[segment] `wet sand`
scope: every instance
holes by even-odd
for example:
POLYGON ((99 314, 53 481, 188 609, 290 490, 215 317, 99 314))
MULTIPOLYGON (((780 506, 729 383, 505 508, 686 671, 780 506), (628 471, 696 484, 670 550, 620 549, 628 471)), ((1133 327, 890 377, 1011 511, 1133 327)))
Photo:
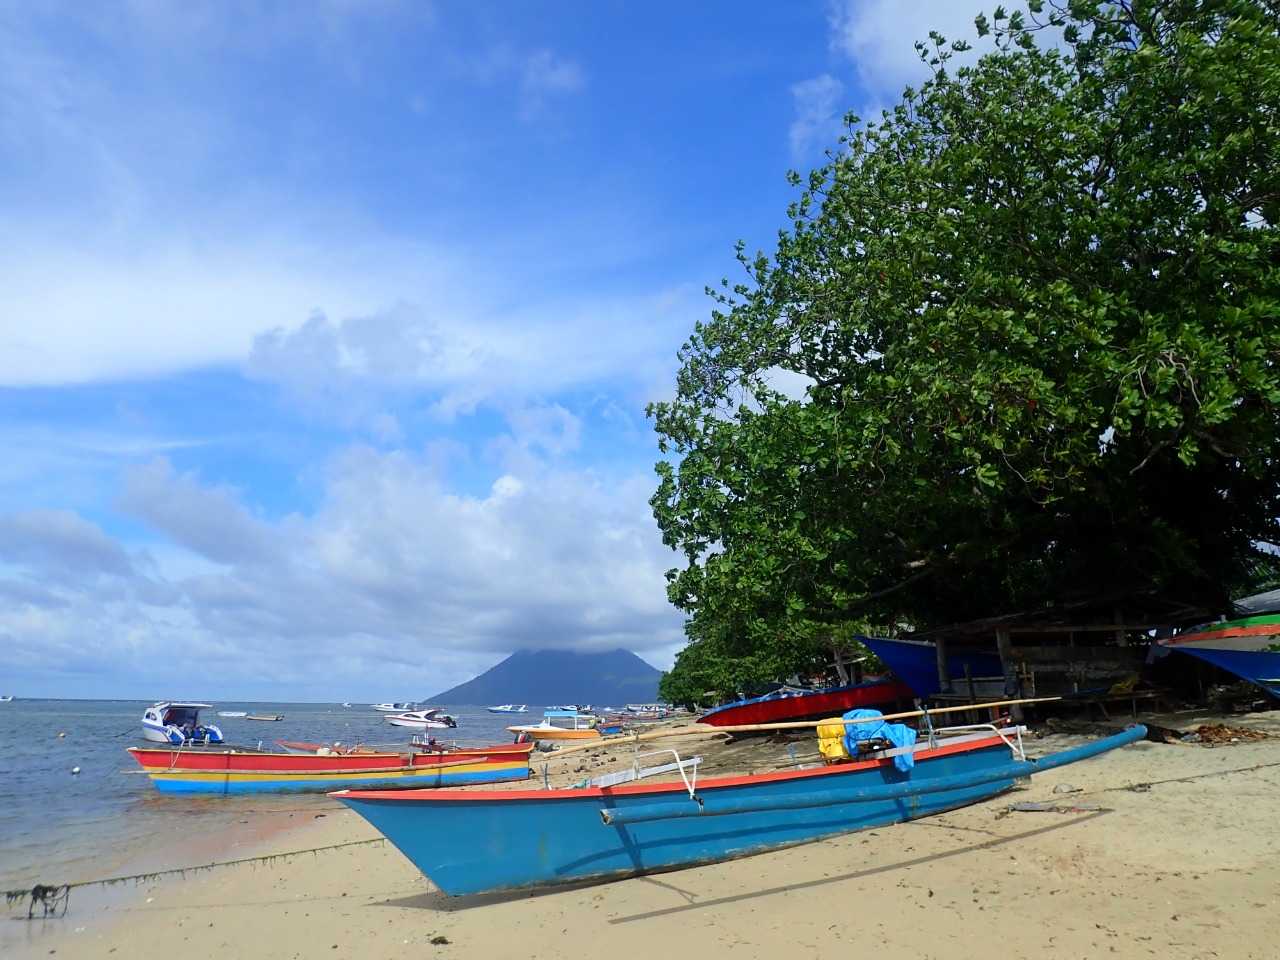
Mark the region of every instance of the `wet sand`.
MULTIPOLYGON (((15 955, 99 958, 176 953, 224 958, 388 957, 551 958, 586 956, 650 960, 664 950, 708 956, 763 957, 991 958, 1055 957, 1274 959, 1280 927, 1280 711, 1227 719, 1233 725, 1267 730, 1278 738, 1213 747, 1143 742, 1090 761, 1037 776, 1031 786, 949 814, 704 867, 599 885, 583 885, 536 893, 445 898, 387 843, 355 846, 268 863, 232 867, 145 885, 128 901, 99 906, 78 895, 66 919, 36 925, 15 955), (1086 812, 1006 812, 1021 800, 1102 807, 1086 812), (1058 784, 1082 789, 1055 794, 1058 784)), ((346 809, 335 807, 259 828, 258 838, 243 837, 230 856, 277 852, 375 838, 374 830, 346 809)), ((756 743, 736 746, 715 761, 746 768, 804 752, 804 745, 756 743)), ((1058 751, 1088 738, 1059 732, 1027 744, 1033 755, 1058 751)), ((555 783, 580 779, 596 769, 595 762, 563 759, 555 783)), ((1155 722, 1184 728, 1219 718, 1181 713, 1155 722)))

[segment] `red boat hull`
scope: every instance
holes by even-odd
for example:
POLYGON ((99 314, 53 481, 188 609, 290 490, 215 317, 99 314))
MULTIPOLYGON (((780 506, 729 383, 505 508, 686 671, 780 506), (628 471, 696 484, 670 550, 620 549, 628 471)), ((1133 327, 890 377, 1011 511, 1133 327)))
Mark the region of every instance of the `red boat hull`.
POLYGON ((877 708, 912 702, 913 694, 908 686, 898 681, 879 681, 826 690, 759 698, 717 708, 699 718, 698 723, 720 726, 777 722, 837 716, 856 708, 877 708))
POLYGON ((458 749, 446 752, 378 753, 358 753, 321 755, 272 753, 226 750, 146 748, 130 747, 129 751, 142 767, 147 769, 222 770, 264 772, 322 772, 338 770, 367 770, 398 769, 408 766, 423 767, 463 760, 500 762, 517 760, 527 756, 533 748, 533 743, 458 749))

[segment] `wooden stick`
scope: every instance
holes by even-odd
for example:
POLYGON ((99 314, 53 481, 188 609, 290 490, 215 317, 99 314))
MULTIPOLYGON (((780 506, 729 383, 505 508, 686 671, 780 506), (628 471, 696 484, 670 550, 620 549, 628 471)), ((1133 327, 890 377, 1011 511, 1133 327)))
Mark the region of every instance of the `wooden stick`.
POLYGON ((844 720, 841 716, 817 720, 793 721, 773 723, 714 726, 699 724, 667 731, 657 731, 614 738, 607 738, 588 744, 565 748, 543 755, 533 754, 548 759, 584 749, 612 744, 687 736, 709 736, 719 734, 814 728, 825 723, 859 724, 935 715, 1022 704, 1058 701, 1062 697, 1044 697, 1001 701, 971 705, 967 704, 930 710, 915 710, 854 720, 844 720))

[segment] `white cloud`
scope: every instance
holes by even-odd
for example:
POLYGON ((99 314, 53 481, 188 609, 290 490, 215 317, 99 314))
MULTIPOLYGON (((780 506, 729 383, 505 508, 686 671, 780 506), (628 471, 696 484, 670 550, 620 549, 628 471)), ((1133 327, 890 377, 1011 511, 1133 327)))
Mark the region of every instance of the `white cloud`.
POLYGON ((929 68, 922 64, 914 47, 915 41, 928 42, 929 31, 937 31, 949 41, 965 40, 975 47, 975 54, 987 45, 978 41, 973 19, 988 6, 980 0, 914 0, 909 5, 896 0, 831 0, 829 7, 830 40, 832 48, 846 57, 854 64, 863 88, 870 94, 869 100, 896 99, 906 85, 917 85, 929 76, 929 68))
POLYGON ((647 504, 649 476, 568 473, 535 461, 495 477, 489 494, 469 497, 448 491, 426 459, 356 447, 336 458, 326 472, 323 501, 313 515, 268 522, 254 518, 229 489, 207 486, 161 461, 130 471, 122 499, 160 540, 139 562, 102 531, 72 513, 31 513, 0 518, 0 595, 0 665, 32 672, 53 669, 90 635, 95 639, 87 662, 110 664, 112 675, 129 675, 167 688, 199 686, 212 662, 230 689, 267 674, 275 686, 338 695, 333 664, 344 662, 343 679, 384 675, 388 668, 425 686, 442 688, 491 663, 502 652, 524 647, 607 649, 621 646, 667 660, 680 641, 680 616, 666 603, 663 571, 673 562, 654 527, 647 504), (175 642, 202 655, 187 662, 164 654, 175 642), (177 545, 215 562, 185 560, 177 545), (49 577, 56 570, 80 575, 49 577))
POLYGON ((671 380, 677 346, 705 310, 704 297, 688 287, 646 295, 585 301, 529 303, 516 308, 480 307, 451 309, 442 303, 433 312, 408 304, 335 322, 318 313, 293 330, 279 328, 257 336, 245 367, 250 376, 280 384, 312 410, 351 425, 370 423, 396 396, 412 394, 419 402, 426 399, 432 415, 445 422, 485 404, 501 409, 535 445, 567 451, 578 446, 578 427, 567 410, 546 405, 536 398, 602 382, 638 408, 650 398, 646 392, 653 383, 671 380))
POLYGON ((168 232, 164 249, 131 243, 124 237, 101 235, 80 241, 41 239, 38 228, 0 222, 6 235, 25 237, 23 246, 9 245, 0 257, 0 386, 31 386, 150 376, 203 366, 238 362, 248 355, 255 334, 287 322, 298 323, 320 307, 346 315, 372 313, 385 302, 387 289, 408 288, 438 292, 439 301, 451 301, 439 272, 457 269, 450 261, 411 245, 395 250, 336 249, 278 239, 249 239, 242 229, 234 229, 224 242, 210 245, 168 232), (411 262, 434 264, 430 270, 411 262))
POLYGON ((826 73, 793 85, 791 89, 796 114, 789 131, 792 160, 798 162, 810 157, 815 151, 834 147, 841 131, 843 114, 845 109, 843 84, 833 76, 826 73))

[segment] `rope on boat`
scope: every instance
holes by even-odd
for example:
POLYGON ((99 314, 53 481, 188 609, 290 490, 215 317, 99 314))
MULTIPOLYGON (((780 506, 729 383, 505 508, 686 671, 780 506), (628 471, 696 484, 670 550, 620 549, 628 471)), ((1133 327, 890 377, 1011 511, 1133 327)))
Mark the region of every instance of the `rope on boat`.
POLYGON ((38 883, 30 888, 3 891, 7 908, 12 909, 14 904, 26 902, 28 906, 27 919, 35 919, 37 906, 41 908, 40 917, 60 917, 66 915, 71 890, 91 886, 111 886, 131 882, 135 885, 168 876, 177 875, 184 878, 190 873, 197 873, 217 868, 253 863, 271 864, 305 854, 311 854, 356 846, 387 843, 385 836, 370 839, 350 841, 316 847, 224 861, 217 861, 206 864, 70 883, 48 885, 38 883))

